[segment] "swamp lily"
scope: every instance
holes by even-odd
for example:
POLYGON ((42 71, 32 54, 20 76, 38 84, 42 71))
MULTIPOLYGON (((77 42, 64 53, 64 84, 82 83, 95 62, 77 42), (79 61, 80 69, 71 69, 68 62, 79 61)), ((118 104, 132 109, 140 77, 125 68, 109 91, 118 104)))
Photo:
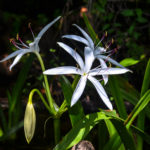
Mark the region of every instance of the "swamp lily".
MULTIPOLYGON (((24 54, 29 53, 39 53, 40 49, 39 46, 39 42, 44 33, 58 20, 60 19, 60 16, 58 17, 48 24, 41 30, 37 36, 38 37, 35 37, 33 42, 29 44, 29 46, 22 42, 22 41, 18 36, 18 41, 19 39, 20 43, 17 43, 13 40, 11 40, 11 41, 18 50, 9 55, 5 58, 0 61, 1 62, 3 62, 7 60, 16 56, 16 57, 11 65, 9 69, 11 72, 11 70, 19 61, 24 54), (21 46, 23 47, 20 47, 21 46)), ((34 38, 34 35, 33 36, 34 38)))
POLYGON ((93 63, 95 59, 94 53, 92 52, 90 47, 85 47, 84 50, 85 63, 79 54, 77 52, 67 45, 61 42, 58 42, 58 45, 61 47, 73 57, 78 64, 80 68, 72 66, 66 66, 49 69, 43 72, 44 74, 51 75, 55 75, 60 74, 58 75, 67 74, 76 74, 81 75, 81 77, 77 85, 72 97, 71 102, 71 106, 72 106, 78 101, 82 94, 86 85, 87 79, 89 79, 95 87, 99 95, 108 108, 111 110, 113 109, 112 105, 102 85, 101 84, 94 76, 101 75, 107 75, 118 74, 122 74, 128 72, 129 70, 125 68, 108 68, 110 67, 105 68, 101 68, 101 66, 99 66, 93 69, 91 69, 93 63))
MULTIPOLYGON (((82 28, 75 24, 73 24, 82 34, 84 37, 84 38, 80 36, 76 35, 65 35, 61 37, 70 39, 75 40, 84 44, 88 47, 90 48, 93 53, 94 57, 99 60, 100 63, 102 68, 107 68, 106 61, 111 62, 113 64, 122 68, 126 68, 124 67, 116 61, 114 59, 110 58, 111 52, 112 54, 115 50, 115 48, 112 52, 111 50, 109 55, 105 56, 104 54, 109 53, 108 51, 107 53, 107 50, 111 44, 111 43, 106 47, 108 48, 106 48, 99 46, 99 45, 105 36, 105 34, 102 38, 99 43, 95 46, 93 41, 90 37, 82 28)), ((105 85, 108 81, 108 75, 103 75, 103 78, 105 85)))

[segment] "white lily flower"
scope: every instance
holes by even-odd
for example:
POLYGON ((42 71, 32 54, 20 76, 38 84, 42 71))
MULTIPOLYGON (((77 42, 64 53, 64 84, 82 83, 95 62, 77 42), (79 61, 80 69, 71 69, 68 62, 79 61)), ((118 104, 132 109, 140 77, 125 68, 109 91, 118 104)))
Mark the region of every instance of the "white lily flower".
POLYGON ((58 45, 61 47, 73 57, 78 64, 80 68, 79 68, 72 66, 66 66, 49 69, 43 72, 44 74, 51 75, 58 75, 67 74, 76 74, 81 75, 81 77, 77 85, 72 97, 71 102, 71 106, 72 106, 78 101, 82 94, 86 85, 87 79, 88 79, 92 82, 96 89, 99 95, 108 108, 111 110, 113 109, 112 105, 104 89, 100 83, 94 76, 101 75, 102 75, 121 74, 129 71, 128 69, 124 68, 99 68, 91 69, 94 59, 95 59, 94 54, 90 47, 85 47, 84 51, 85 63, 84 63, 82 58, 81 57, 77 52, 67 45, 61 42, 58 42, 58 45))
MULTIPOLYGON (((98 47, 99 43, 97 46, 95 46, 93 41, 90 37, 82 28, 75 24, 72 24, 76 27, 77 27, 84 37, 84 38, 80 36, 76 35, 65 35, 61 37, 70 39, 75 40, 84 44, 89 47, 90 47, 94 54, 95 58, 99 60, 100 63, 102 68, 107 68, 106 61, 108 61, 117 66, 121 67, 122 68, 126 68, 120 64, 116 61, 109 57, 111 55, 106 56, 102 54, 108 53, 106 52, 106 48, 99 46, 98 47)), ((103 78, 105 85, 108 81, 108 75, 103 75, 103 78)), ((100 43, 102 40, 99 42, 100 43)))
POLYGON ((23 41, 19 38, 20 43, 16 43, 16 42, 12 40, 12 42, 18 50, 9 55, 5 58, 0 61, 1 62, 3 62, 11 58, 16 57, 11 65, 9 69, 10 69, 11 72, 11 70, 19 61, 24 54, 29 53, 39 53, 40 49, 39 46, 39 42, 44 33, 58 20, 60 19, 60 16, 58 17, 44 27, 39 33, 32 43, 29 44, 29 46, 22 42, 23 41), (20 45, 24 47, 26 48, 21 48, 20 45))

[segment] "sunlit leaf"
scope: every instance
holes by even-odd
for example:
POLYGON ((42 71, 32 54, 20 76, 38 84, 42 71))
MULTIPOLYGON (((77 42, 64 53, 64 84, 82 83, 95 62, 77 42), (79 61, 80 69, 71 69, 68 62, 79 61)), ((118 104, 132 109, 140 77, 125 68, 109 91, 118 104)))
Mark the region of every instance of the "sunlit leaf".
POLYGON ((78 122, 62 140, 54 149, 55 150, 66 150, 68 149, 79 142, 80 141, 86 137, 86 136, 91 130, 100 120, 109 119, 109 117, 107 117, 101 112, 97 112, 99 113, 95 113, 87 115, 82 119, 81 118, 79 122, 78 120, 78 122))
POLYGON ((125 67, 134 65, 140 62, 138 61, 140 60, 136 60, 132 58, 126 58, 124 59, 119 63, 125 67))

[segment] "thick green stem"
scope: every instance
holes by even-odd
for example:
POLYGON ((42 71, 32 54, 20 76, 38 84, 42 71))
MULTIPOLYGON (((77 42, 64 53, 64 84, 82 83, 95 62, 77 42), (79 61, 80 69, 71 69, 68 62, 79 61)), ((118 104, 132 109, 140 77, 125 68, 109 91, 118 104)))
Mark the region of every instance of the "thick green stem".
MULTIPOLYGON (((52 114, 55 115, 56 113, 56 111, 53 104, 54 102, 51 95, 49 86, 47 76, 46 75, 42 75, 44 76, 45 87, 46 93, 48 99, 49 105, 51 109, 52 114)), ((37 52, 35 52, 36 56, 37 56, 41 66, 43 73, 45 71, 45 67, 42 59, 39 53, 37 52)))
POLYGON ((60 118, 56 118, 53 120, 54 122, 53 121, 54 125, 54 133, 55 145, 58 144, 59 140, 60 142, 60 118))

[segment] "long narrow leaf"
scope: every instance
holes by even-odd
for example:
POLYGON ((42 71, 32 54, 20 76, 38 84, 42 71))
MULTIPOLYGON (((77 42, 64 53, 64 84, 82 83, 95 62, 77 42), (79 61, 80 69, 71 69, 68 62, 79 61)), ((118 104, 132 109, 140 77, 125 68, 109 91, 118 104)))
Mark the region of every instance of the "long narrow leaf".
POLYGON ((54 149, 55 150, 64 150, 68 149, 79 142, 80 141, 86 137, 86 136, 91 130, 100 120, 109 119, 111 118, 109 117, 107 117, 103 114, 105 113, 98 112, 100 113, 95 113, 87 115, 77 123, 76 124, 71 130, 63 139, 54 149))
POLYGON ((118 83, 118 81, 116 77, 112 76, 110 77, 109 78, 109 84, 110 90, 113 96, 114 97, 118 112, 119 112, 120 117, 125 119, 127 116, 127 114, 124 103, 120 90, 118 83))
POLYGON ((136 150, 133 138, 132 137, 122 121, 116 119, 112 119, 111 122, 113 123, 119 134, 122 142, 124 145, 126 150, 129 150, 127 149, 132 150, 136 150))
MULTIPOLYGON (((142 84, 141 93, 141 98, 148 89, 150 84, 149 76, 150 78, 150 58, 147 64, 147 66, 145 72, 144 79, 142 84)), ((137 122, 137 125, 140 129, 144 130, 145 118, 145 112, 143 111, 139 114, 137 122)), ((137 144, 138 142, 137 146, 137 150, 142 150, 143 148, 143 142, 142 138, 138 136, 137 139, 137 144)))
MULTIPOLYGON (((60 80, 61 85, 66 102, 67 101, 69 109, 68 108, 69 114, 69 116, 73 127, 82 117, 83 119, 84 115, 84 114, 82 106, 79 100, 77 103, 77 104, 70 108, 70 104, 73 92, 73 89, 69 81, 64 75, 60 80)), ((75 88, 76 83, 74 81, 73 85, 75 88)))
POLYGON ((125 122, 127 126, 128 129, 138 114, 146 107, 150 100, 150 90, 148 90, 144 95, 143 97, 142 95, 142 97, 134 108, 133 110, 129 115, 129 116, 125 122))

